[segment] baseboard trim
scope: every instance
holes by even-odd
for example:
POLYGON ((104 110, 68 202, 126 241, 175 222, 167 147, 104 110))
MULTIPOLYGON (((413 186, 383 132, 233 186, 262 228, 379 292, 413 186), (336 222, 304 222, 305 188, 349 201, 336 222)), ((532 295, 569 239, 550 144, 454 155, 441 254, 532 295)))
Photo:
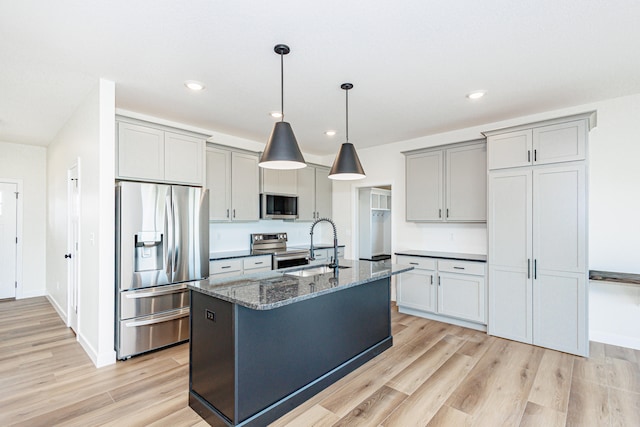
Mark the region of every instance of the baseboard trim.
POLYGON ((44 295, 57 313, 64 323, 66 326, 67 324, 67 318, 66 311, 62 309, 59 305, 56 300, 52 298, 50 294, 49 295, 48 293, 44 295))
POLYGON ((593 331, 593 330, 589 332, 589 340, 601 343, 612 345, 640 350, 640 338, 631 337, 618 335, 599 331, 593 331))

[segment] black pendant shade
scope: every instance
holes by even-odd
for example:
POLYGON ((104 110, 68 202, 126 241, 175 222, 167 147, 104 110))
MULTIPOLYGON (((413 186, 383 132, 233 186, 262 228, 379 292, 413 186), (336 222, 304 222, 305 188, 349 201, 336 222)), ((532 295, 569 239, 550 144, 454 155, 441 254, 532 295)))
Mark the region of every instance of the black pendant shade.
POLYGON ((355 148, 353 144, 349 143, 348 138, 348 91, 354 87, 351 83, 342 83, 341 88, 345 90, 346 96, 346 142, 342 144, 329 173, 329 178, 335 180, 355 180, 365 178, 366 176, 361 164, 355 148))
POLYGON ((279 44, 274 47, 274 51, 280 55, 281 63, 281 108, 282 118, 280 122, 275 123, 273 130, 259 161, 259 166, 268 169, 298 169, 307 167, 290 124, 284 121, 283 90, 284 85, 283 70, 283 55, 290 53, 290 48, 283 44, 279 44))
POLYGON ((329 176, 330 179, 339 180, 353 180, 365 178, 366 176, 361 164, 355 148, 353 144, 347 142, 342 144, 330 171, 329 176))
POLYGON ((304 168, 306 164, 290 124, 283 121, 275 123, 270 137, 260 160, 259 166, 270 169, 295 169, 304 168))

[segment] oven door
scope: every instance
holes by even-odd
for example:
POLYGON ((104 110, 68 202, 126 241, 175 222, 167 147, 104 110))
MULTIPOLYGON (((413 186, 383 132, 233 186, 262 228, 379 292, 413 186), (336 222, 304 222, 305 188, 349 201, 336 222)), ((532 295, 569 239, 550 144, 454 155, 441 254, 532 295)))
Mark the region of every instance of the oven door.
POLYGON ((309 265, 309 256, 308 252, 306 253, 284 254, 273 254, 273 268, 278 269, 298 266, 309 265))

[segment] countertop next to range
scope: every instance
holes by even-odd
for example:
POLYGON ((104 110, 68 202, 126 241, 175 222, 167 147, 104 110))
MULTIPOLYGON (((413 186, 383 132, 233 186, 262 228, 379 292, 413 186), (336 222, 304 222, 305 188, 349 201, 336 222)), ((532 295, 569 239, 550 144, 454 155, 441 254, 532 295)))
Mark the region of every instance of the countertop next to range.
POLYGON ((313 275, 308 277, 298 277, 287 273, 301 269, 298 267, 240 276, 224 279, 207 279, 189 284, 189 289, 255 310, 268 310, 371 282, 413 269, 412 266, 393 264, 389 261, 379 262, 344 260, 340 264, 344 268, 340 268, 337 274, 333 272, 313 275))
POLYGON ((447 259, 467 261, 486 262, 488 256, 480 254, 457 253, 447 252, 429 251, 417 250, 407 250, 395 252, 395 255, 401 255, 434 258, 447 259))
MULTIPOLYGON (((247 250, 230 251, 210 252, 209 257, 210 261, 222 260, 226 259, 241 258, 255 256, 261 256, 266 254, 264 253, 254 253, 249 249, 245 249, 247 250)), ((314 245, 314 249, 324 249, 333 248, 333 244, 327 244, 319 243, 321 244, 314 245)), ((288 249, 309 249, 309 246, 299 245, 288 246, 288 249)), ((338 247, 344 247, 345 245, 339 243, 338 247)))

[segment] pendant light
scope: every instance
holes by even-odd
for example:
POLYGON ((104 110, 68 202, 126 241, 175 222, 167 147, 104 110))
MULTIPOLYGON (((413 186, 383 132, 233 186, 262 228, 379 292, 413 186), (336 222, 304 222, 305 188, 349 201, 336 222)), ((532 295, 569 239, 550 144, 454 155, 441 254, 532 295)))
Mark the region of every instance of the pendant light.
POLYGON ((348 91, 353 88, 353 84, 349 83, 343 83, 340 87, 346 91, 346 142, 342 144, 340 149, 333 164, 328 177, 335 180, 355 180, 365 178, 366 176, 359 159, 357 153, 353 144, 349 143, 348 124, 348 91))
POLYGON ((298 169, 307 167, 290 124, 284 121, 283 90, 284 81, 283 74, 283 56, 290 52, 290 48, 287 45, 279 44, 274 47, 274 51, 280 55, 281 63, 281 121, 275 124, 269 139, 260 159, 259 166, 268 169, 298 169))

